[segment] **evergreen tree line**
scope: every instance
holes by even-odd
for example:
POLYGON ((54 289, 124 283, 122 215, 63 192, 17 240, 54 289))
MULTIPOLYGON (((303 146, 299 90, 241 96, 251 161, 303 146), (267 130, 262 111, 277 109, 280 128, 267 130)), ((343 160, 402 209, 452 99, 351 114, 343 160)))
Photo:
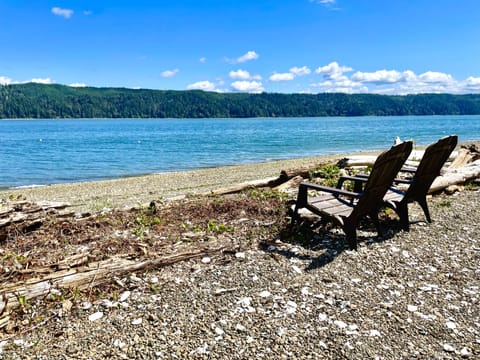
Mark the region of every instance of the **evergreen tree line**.
POLYGON ((61 85, 29 84, 0 85, 0 118, 7 119, 30 118, 38 119, 57 118, 221 118, 256 117, 311 117, 334 116, 382 116, 405 115, 467 115, 480 114, 480 94, 459 95, 445 94, 425 94, 398 96, 363 94, 326 93, 318 94, 290 94, 268 93, 255 94, 233 93, 221 93, 198 91, 173 91, 115 88, 77 88, 61 85))

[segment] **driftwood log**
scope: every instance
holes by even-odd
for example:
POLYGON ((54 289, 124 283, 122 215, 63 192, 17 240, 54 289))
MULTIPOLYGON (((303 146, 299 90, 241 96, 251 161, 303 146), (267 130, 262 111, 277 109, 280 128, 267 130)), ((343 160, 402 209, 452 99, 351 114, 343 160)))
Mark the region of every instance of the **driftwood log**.
POLYGON ((463 184, 470 181, 475 179, 480 178, 480 160, 477 160, 472 163, 463 166, 459 168, 449 170, 442 175, 436 178, 431 187, 428 193, 434 193, 445 189, 450 186, 454 185, 463 184))
MULTIPOLYGON (((35 269, 35 273, 39 274, 44 273, 45 275, 38 277, 29 279, 23 282, 10 283, 2 284, 0 290, 0 324, 4 323, 9 311, 19 307, 24 303, 33 299, 51 294, 55 290, 61 290, 72 289, 85 290, 98 285, 111 281, 112 276, 118 276, 135 271, 166 266, 182 261, 206 256, 227 251, 233 251, 234 249, 227 246, 220 246, 212 248, 198 248, 194 250, 164 256, 152 254, 151 258, 142 260, 132 259, 128 259, 127 256, 115 256, 106 260, 91 263, 83 265, 86 261, 85 257, 79 255, 77 264, 81 266, 75 266, 75 267, 53 272, 51 267, 35 269)), ((61 262, 65 266, 66 262, 61 262)), ((75 264, 69 264, 71 267, 75 264)))

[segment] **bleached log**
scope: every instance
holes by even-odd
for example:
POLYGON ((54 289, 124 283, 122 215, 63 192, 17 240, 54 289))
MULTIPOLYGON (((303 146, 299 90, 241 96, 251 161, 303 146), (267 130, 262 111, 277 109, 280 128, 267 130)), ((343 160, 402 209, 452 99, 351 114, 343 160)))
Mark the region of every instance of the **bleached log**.
POLYGON ((466 165, 457 169, 453 169, 442 175, 436 178, 431 187, 428 193, 432 193, 440 191, 448 187, 448 186, 462 184, 475 179, 480 178, 480 160, 477 160, 472 163, 466 165))
POLYGON ((278 191, 285 191, 285 190, 298 187, 299 185, 304 179, 302 176, 295 176, 289 180, 273 188, 273 190, 278 191))
MULTIPOLYGON (((43 270, 47 275, 41 277, 29 279, 23 282, 7 283, 2 285, 0 289, 0 316, 8 310, 12 310, 33 299, 43 296, 47 296, 55 289, 73 289, 84 290, 110 281, 114 275, 120 275, 144 269, 166 266, 183 261, 230 250, 227 246, 223 246, 215 248, 202 248, 191 251, 179 253, 167 256, 153 255, 150 259, 138 261, 133 260, 120 256, 116 256, 106 260, 91 263, 85 266, 48 273, 52 269, 44 268, 43 270)), ((42 268, 35 272, 41 273, 42 268)))
POLYGON ((461 149, 460 149, 457 156, 452 162, 448 168, 448 170, 462 167, 469 163, 470 163, 477 159, 479 155, 478 153, 474 153, 467 149, 463 148, 461 149))
POLYGON ((347 158, 341 159, 337 164, 338 167, 342 168, 351 167, 368 166, 372 166, 376 160, 377 156, 373 155, 353 155, 355 156, 350 156, 347 158))
POLYGON ((264 187, 270 187, 272 183, 273 183, 279 179, 276 177, 269 178, 252 181, 242 183, 229 187, 219 189, 207 192, 201 193, 198 195, 203 196, 207 196, 224 195, 238 193, 245 190, 264 187))
MULTIPOLYGON (((339 161, 336 165, 342 168, 349 167, 372 166, 377 159, 377 155, 353 155, 339 161)), ((406 162, 408 164, 418 164, 424 154, 424 150, 414 150, 409 156, 406 162)), ((450 161, 455 159, 458 155, 458 151, 453 151, 449 158, 450 161)))

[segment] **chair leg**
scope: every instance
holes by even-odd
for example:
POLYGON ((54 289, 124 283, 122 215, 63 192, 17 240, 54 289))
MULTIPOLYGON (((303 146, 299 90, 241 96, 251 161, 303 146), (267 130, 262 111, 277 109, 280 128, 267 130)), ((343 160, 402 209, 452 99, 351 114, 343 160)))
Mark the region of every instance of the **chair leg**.
POLYGON ((423 210, 424 213, 428 223, 431 223, 432 221, 430 215, 428 206, 426 198, 424 198, 417 200, 417 201, 423 210))
POLYGON ((357 240, 356 229, 357 225, 356 222, 346 219, 344 223, 343 229, 345 233, 347 242, 349 246, 350 250, 357 250, 357 240))
POLYGON ((409 231, 409 222, 408 207, 408 203, 405 201, 401 201, 397 203, 396 202, 396 207, 395 211, 396 211, 400 219, 400 223, 403 230, 405 231, 409 231))
POLYGON ((376 228, 379 237, 383 236, 382 231, 380 224, 378 215, 378 211, 374 211, 369 214, 371 220, 374 224, 376 228))

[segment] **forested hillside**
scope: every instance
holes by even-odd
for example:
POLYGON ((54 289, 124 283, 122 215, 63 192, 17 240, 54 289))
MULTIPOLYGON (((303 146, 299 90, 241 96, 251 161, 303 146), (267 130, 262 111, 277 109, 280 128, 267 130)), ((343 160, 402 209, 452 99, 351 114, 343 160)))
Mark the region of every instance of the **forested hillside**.
POLYGON ((351 94, 333 93, 311 94, 289 94, 269 93, 255 94, 233 93, 220 93, 197 91, 173 91, 115 88, 78 88, 60 85, 48 85, 30 83, 0 86, 0 118, 6 119, 25 118, 192 118, 215 117, 300 117, 345 116, 432 115, 461 115, 480 114, 480 94, 464 95, 438 94, 426 94, 399 96, 392 96, 369 94, 351 94))

